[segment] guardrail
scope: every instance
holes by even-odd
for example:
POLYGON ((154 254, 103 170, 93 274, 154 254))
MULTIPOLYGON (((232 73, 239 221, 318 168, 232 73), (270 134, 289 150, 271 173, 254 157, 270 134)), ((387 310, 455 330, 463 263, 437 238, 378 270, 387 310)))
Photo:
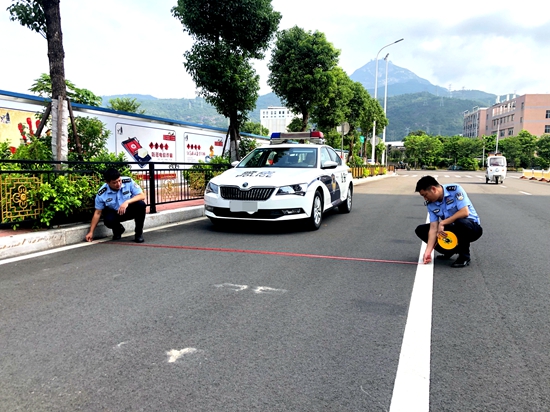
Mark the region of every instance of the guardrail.
POLYGON ((386 167, 378 165, 367 165, 369 166, 350 167, 352 174, 353 178, 363 178, 371 176, 381 175, 385 174, 389 172, 395 172, 395 166, 391 165, 386 167))
POLYGON ((545 171, 546 170, 524 169, 523 174, 520 178, 520 179, 529 180, 536 180, 544 182, 550 182, 550 169, 545 171))
POLYGON ((94 195, 103 183, 102 172, 110 167, 120 168, 128 168, 132 165, 139 165, 140 169, 131 169, 131 177, 139 184, 146 195, 146 200, 150 213, 157 213, 156 206, 162 204, 188 201, 203 198, 206 183, 214 176, 228 169, 229 165, 197 163, 158 163, 114 162, 110 163, 94 162, 56 162, 13 160, 1 160, 0 165, 0 226, 12 225, 24 222, 38 222, 49 202, 53 202, 56 196, 70 196, 82 198, 81 206, 72 211, 71 216, 61 213, 53 222, 54 224, 68 221, 91 218, 94 208, 94 195), (41 200, 38 194, 43 186, 47 184, 55 188, 59 177, 63 176, 68 193, 54 193, 51 200, 41 200))

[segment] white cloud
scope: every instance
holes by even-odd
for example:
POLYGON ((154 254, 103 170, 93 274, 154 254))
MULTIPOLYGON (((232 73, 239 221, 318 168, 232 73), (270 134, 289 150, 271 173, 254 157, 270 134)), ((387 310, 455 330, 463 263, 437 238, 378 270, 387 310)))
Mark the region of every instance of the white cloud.
MULTIPOLYGON (((539 1, 525 0, 520 4, 507 0, 491 3, 468 0, 453 4, 432 0, 408 2, 365 4, 350 0, 330 1, 326 0, 308 1, 272 0, 273 8, 283 14, 280 29, 286 29, 296 25, 308 30, 320 30, 341 52, 340 65, 349 74, 375 58, 380 48, 402 37, 406 40, 386 49, 393 64, 407 69, 437 85, 445 87, 475 89, 497 94, 516 93, 550 93, 550 82, 546 68, 550 66, 550 18, 539 1)), ((76 84, 100 95, 131 93, 148 94, 164 98, 194 97, 196 87, 183 67, 183 54, 192 44, 190 37, 184 33, 182 25, 169 12, 178 0, 158 0, 154 2, 143 0, 79 0, 79 2, 61 2, 62 23, 64 40, 66 77, 76 84)), ((41 74, 49 71, 46 41, 38 34, 10 21, 6 7, 12 2, 0 0, 0 37, 3 41, 0 89, 26 94, 33 81, 41 74)), ((262 83, 261 93, 269 93, 267 63, 269 51, 265 61, 254 63, 262 83)))

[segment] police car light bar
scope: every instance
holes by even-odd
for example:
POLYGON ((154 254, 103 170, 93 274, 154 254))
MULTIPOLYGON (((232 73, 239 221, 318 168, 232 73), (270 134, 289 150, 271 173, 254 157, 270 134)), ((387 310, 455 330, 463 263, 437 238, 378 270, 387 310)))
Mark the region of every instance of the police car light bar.
POLYGON ((318 131, 313 131, 311 132, 275 132, 271 134, 271 144, 290 142, 288 141, 308 141, 318 143, 324 143, 324 136, 322 132, 318 131))

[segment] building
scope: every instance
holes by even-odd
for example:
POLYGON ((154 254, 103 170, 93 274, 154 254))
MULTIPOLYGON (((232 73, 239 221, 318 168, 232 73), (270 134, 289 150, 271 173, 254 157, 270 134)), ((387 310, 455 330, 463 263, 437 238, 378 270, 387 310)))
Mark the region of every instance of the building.
POLYGON ((486 133, 486 116, 487 108, 474 107, 472 111, 464 111, 464 117, 463 136, 472 138, 481 136, 486 133))
POLYGON ((463 135, 469 137, 480 137, 484 135, 497 135, 501 138, 517 136, 523 129, 535 136, 540 136, 544 134, 550 134, 550 94, 526 94, 521 96, 511 95, 506 95, 504 99, 498 98, 495 104, 488 108, 476 108, 471 112, 464 112, 463 135))
POLYGON ((260 109, 260 115, 261 125, 269 130, 269 133, 278 132, 288 132, 287 127, 295 116, 288 108, 283 107, 279 107, 269 106, 268 109, 260 109))

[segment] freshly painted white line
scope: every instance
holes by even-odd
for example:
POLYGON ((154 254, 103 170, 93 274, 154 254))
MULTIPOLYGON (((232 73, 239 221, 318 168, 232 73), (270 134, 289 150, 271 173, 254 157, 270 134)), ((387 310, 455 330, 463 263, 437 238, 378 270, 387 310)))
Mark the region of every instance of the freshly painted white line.
POLYGON ((268 287, 266 286, 258 286, 253 289, 253 292, 258 294, 262 293, 266 294, 275 294, 279 293, 280 294, 288 292, 286 291, 288 290, 268 287))
POLYGON ((526 195, 530 195, 529 196, 533 194, 527 192, 521 191, 518 192, 526 195))
POLYGON ((472 178, 472 176, 468 175, 465 176, 468 178, 472 178))
MULTIPOLYGON (((91 246, 95 244, 111 241, 111 237, 103 239, 95 240, 91 242, 83 242, 78 244, 70 245, 57 248, 15 257, 0 260, 0 265, 11 263, 34 258, 60 252, 82 247, 91 246)), ((199 220, 203 220, 207 217, 197 217, 199 218, 190 219, 185 221, 177 222, 143 230, 144 233, 176 226, 195 222, 199 220)), ((133 232, 125 235, 122 237, 128 237, 133 236, 133 232)))
POLYGON ((429 412, 431 331, 433 283, 433 252, 432 256, 432 262, 428 264, 423 264, 423 257, 427 244, 422 242, 420 253, 404 334, 396 377, 389 412, 396 412, 429 412))
POLYGON ((171 363, 176 362, 181 356, 194 353, 197 352, 197 348, 185 348, 181 350, 176 350, 174 349, 167 352, 168 357, 168 362, 171 363))
POLYGON ((248 289, 250 287, 247 285, 243 285, 227 283, 223 283, 225 284, 220 284, 214 285, 215 287, 220 288, 224 288, 233 290, 238 292, 241 291, 248 289))

